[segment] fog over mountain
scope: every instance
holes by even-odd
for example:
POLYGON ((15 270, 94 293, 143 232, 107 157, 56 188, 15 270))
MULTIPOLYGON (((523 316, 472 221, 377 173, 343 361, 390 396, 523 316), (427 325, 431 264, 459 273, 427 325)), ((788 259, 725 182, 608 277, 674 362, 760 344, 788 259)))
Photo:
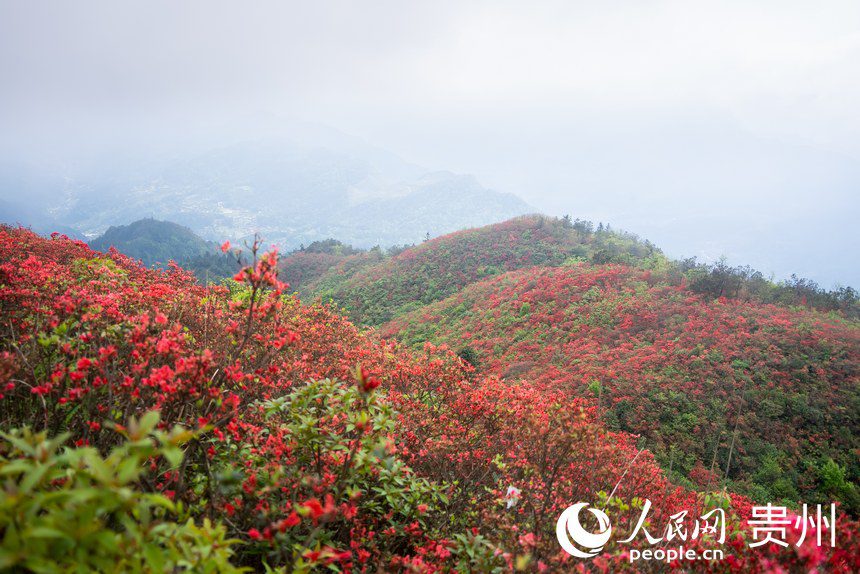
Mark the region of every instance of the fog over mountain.
POLYGON ((260 129, 264 136, 206 150, 190 143, 188 151, 159 156, 140 151, 137 156, 124 158, 106 169, 39 164, 8 163, 0 168, 0 187, 5 191, 0 218, 8 222, 23 222, 42 232, 57 230, 92 240, 112 225, 129 223, 144 216, 184 223, 209 240, 244 240, 256 233, 288 250, 328 237, 342 238, 360 247, 420 242, 428 233, 433 236, 499 221, 534 210, 518 197, 483 188, 474 177, 446 172, 431 172, 328 127, 306 123, 274 120, 260 129))
POLYGON ((0 173, 0 214, 40 226, 47 211, 52 226, 92 234, 149 215, 177 221, 212 239, 257 228, 286 243, 331 235, 359 244, 417 238, 530 210, 608 222, 652 240, 672 256, 748 263, 779 279, 796 272, 824 284, 860 285, 860 267, 846 263, 860 248, 858 193, 860 172, 860 3, 837 0, 821 2, 623 2, 623 9, 608 4, 493 2, 379 2, 370 7, 343 1, 312 3, 259 2, 240 8, 229 2, 209 1, 128 3, 91 0, 80 2, 0 3, 0 173), (422 200, 443 191, 446 197, 462 201, 431 211, 422 200), (283 130, 302 121, 337 129, 283 130), (327 216, 324 222, 308 214, 314 200, 327 216), (508 196, 486 195, 482 187, 521 197, 530 208, 508 196), (475 176, 474 180, 456 176, 426 175, 444 171, 475 176))

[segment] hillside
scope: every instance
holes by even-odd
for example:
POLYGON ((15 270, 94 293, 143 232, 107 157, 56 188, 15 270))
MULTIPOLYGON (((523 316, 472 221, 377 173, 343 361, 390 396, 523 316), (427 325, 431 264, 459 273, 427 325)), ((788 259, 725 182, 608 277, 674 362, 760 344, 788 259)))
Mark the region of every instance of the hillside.
POLYGON ((860 512, 860 468, 856 461, 860 371, 860 329, 857 293, 848 287, 830 293, 803 278, 775 284, 751 268, 668 260, 650 243, 578 220, 529 216, 490 226, 455 233, 395 252, 295 253, 285 258, 283 270, 301 277, 299 293, 308 300, 334 301, 356 322, 381 326, 381 333, 419 349, 425 342, 448 346, 485 374, 511 381, 525 381, 587 400, 609 428, 639 435, 675 481, 689 485, 725 484, 758 500, 839 500, 854 513, 860 512))
POLYGON ((279 267, 284 276, 290 277, 291 287, 300 293, 310 295, 313 291, 314 285, 324 276, 336 278, 341 281, 370 265, 383 261, 384 257, 380 249, 367 251, 354 248, 336 240, 330 239, 314 242, 291 253, 279 261, 279 267))
POLYGON ((641 435, 664 469, 671 469, 673 481, 703 487, 719 483, 759 501, 840 501, 856 515, 860 510, 860 467, 855 454, 860 446, 860 323, 816 312, 727 299, 709 300, 653 271, 621 266, 577 263, 556 268, 535 268, 508 273, 470 286, 445 300, 404 315, 384 326, 382 332, 418 348, 426 342, 449 345, 476 364, 481 372, 586 399, 609 428, 641 435))
POLYGON ((597 264, 618 263, 653 270, 674 284, 684 283, 692 291, 713 299, 728 298, 789 306, 800 306, 838 312, 842 316, 860 318, 860 294, 849 286, 826 291, 813 281, 796 277, 776 283, 748 266, 732 267, 721 260, 713 264, 698 263, 694 258, 677 261, 667 259, 655 245, 630 233, 614 231, 608 226, 577 219, 530 215, 483 227, 468 229, 413 245, 393 246, 385 250, 297 250, 283 259, 281 265, 286 274, 297 279, 293 285, 303 297, 331 301, 343 307, 354 321, 368 325, 379 325, 393 318, 449 296, 468 285, 505 272, 536 266, 553 267, 579 261, 597 264))
MULTIPOLYGON (((332 266, 322 273, 325 264, 319 264, 312 280, 303 280, 300 292, 304 295, 333 301, 344 308, 355 322, 370 325, 379 325, 403 313, 444 298, 474 282, 509 271, 538 265, 555 266, 568 261, 586 260, 600 262, 637 263, 648 266, 659 265, 664 259, 658 248, 633 236, 593 227, 590 222, 531 215, 484 227, 464 230, 431 240, 399 252, 391 257, 328 259, 332 266)), ((292 254, 283 264, 289 266, 310 258, 303 254, 292 254)))
POLYGON ((112 247, 125 255, 140 260, 148 267, 165 267, 172 260, 181 266, 194 272, 200 280, 217 280, 232 275, 237 269, 234 261, 228 256, 222 254, 215 243, 205 241, 188 228, 169 221, 163 221, 147 218, 122 226, 112 226, 101 236, 89 242, 90 247, 95 250, 106 252, 112 247))
MULTIPOLYGON (((233 567, 352 571, 558 571, 572 565, 555 540, 555 520, 575 500, 603 500, 619 539, 633 531, 644 497, 652 502, 651 518, 662 523, 681 508, 697 514, 716 505, 725 510, 732 567, 752 572, 772 571, 774 564, 805 571, 816 567, 847 573, 857 566, 856 523, 844 515, 838 524, 841 546, 819 550, 811 540, 760 554, 746 546, 749 501, 732 493, 674 485, 666 479, 650 452, 637 450, 635 436, 603 426, 598 407, 550 385, 485 376, 445 350, 428 346, 413 352, 358 329, 328 307, 304 304, 285 294, 274 257, 262 253, 227 286, 201 286, 181 270, 148 269, 123 255, 101 256, 80 242, 58 237, 46 240, 22 229, 0 228, 0 309, 6 319, 0 331, 0 422, 0 465, 5 487, 0 493, 0 560, 21 570, 53 564, 158 571, 183 567, 233 573, 233 567)), ((613 540, 585 569, 596 571, 629 567, 627 549, 613 540)), ((696 549, 711 547, 715 541, 706 535, 686 545, 696 549)), ((696 562, 696 571, 724 571, 723 564, 696 562)))
POLYGON ((758 500, 819 501, 838 499, 856 515, 860 509, 857 421, 860 410, 860 333, 856 292, 847 287, 830 293, 801 278, 775 285, 750 268, 669 261, 649 243, 577 220, 529 216, 490 226, 453 233, 389 255, 379 252, 291 253, 281 268, 301 278, 298 290, 304 298, 336 302, 357 322, 381 326, 381 333, 419 349, 426 342, 450 347, 485 374, 528 383, 588 400, 609 428, 639 435, 676 482, 702 488, 719 483, 758 500))

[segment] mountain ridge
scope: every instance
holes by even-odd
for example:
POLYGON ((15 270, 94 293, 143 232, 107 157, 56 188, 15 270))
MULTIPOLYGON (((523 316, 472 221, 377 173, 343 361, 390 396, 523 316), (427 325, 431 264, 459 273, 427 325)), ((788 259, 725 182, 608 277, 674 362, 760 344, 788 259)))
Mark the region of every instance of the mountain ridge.
MULTIPOLYGON (((684 511, 694 517, 716 508, 725 513, 728 561, 739 570, 767 571, 775 565, 804 572, 826 562, 835 571, 851 571, 857 557, 856 429, 860 364, 860 328, 856 319, 694 292, 684 276, 660 256, 643 259, 653 269, 606 260, 633 256, 646 245, 631 240, 612 253, 604 249, 620 236, 582 221, 527 219, 487 229, 462 232, 389 255, 378 249, 360 253, 334 240, 308 245, 301 255, 334 257, 338 265, 398 259, 415 281, 394 283, 429 300, 401 313, 381 334, 403 337, 404 344, 349 322, 340 308, 288 295, 274 255, 253 251, 255 259, 229 282, 204 287, 180 269, 151 269, 113 251, 103 255, 64 237, 40 238, 27 229, 0 227, 0 306, 10 322, 0 338, 0 411, 13 428, 65 429, 77 447, 100 457, 158 421, 202 445, 185 465, 181 448, 149 463, 153 479, 130 483, 134 492, 182 501, 191 518, 242 544, 218 540, 236 566, 295 566, 295 548, 309 564, 430 569, 466 571, 557 570, 570 565, 554 533, 559 514, 576 499, 602 505, 616 534, 593 563, 606 570, 629 569, 629 549, 649 546, 637 533, 645 499, 659 525, 684 511), (763 498, 798 514, 802 495, 810 503, 838 502, 840 547, 815 547, 813 539, 772 548, 765 558, 747 544, 752 505, 763 498), (453 274, 428 292, 421 279, 434 273, 434 255, 483 257, 471 250, 488 237, 510 239, 493 247, 513 268, 466 283, 453 274), (591 242, 550 240, 556 227, 591 242), (584 248, 590 260, 567 256, 569 248, 584 248)), ((68 528, 52 508, 32 519, 68 528)), ((39 497, 57 493, 56 480, 37 484, 39 497)), ((0 457, 5 470, 30 459, 12 450, 12 462, 0 457)), ((702 563, 704 571, 724 571, 725 562, 702 563)), ((157 524, 172 528, 172 516, 159 516, 157 524)), ((461 259, 452 256, 446 264, 453 272, 461 259)))
POLYGON ((287 251, 302 244, 335 236, 361 247, 419 242, 426 234, 439 235, 466 227, 488 224, 533 211, 521 198, 482 187, 473 176, 428 170, 409 163, 394 154, 327 127, 289 122, 272 127, 271 133, 251 139, 239 137, 196 145, 165 155, 130 154, 105 167, 81 164, 38 165, 8 162, 0 163, 0 190, 9 190, 8 198, 0 205, 0 220, 12 224, 23 221, 37 229, 60 228, 73 230, 90 240, 104 233, 109 226, 135 221, 143 216, 174 221, 190 228, 205 239, 215 241, 248 239, 258 232, 287 251))
POLYGON ((200 281, 211 280, 218 281, 233 274, 237 269, 237 263, 227 255, 223 254, 214 242, 204 240, 187 227, 168 221, 162 221, 151 218, 144 218, 127 225, 109 227, 104 234, 89 242, 89 246, 96 251, 106 252, 113 247, 126 256, 140 260, 147 267, 166 268, 171 261, 193 272, 200 281))

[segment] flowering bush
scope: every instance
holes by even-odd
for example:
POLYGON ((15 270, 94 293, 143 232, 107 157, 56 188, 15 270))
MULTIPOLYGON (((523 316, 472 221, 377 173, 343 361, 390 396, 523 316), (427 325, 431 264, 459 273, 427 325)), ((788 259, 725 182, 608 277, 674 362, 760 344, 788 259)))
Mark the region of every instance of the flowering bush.
POLYGON ((415 475, 398 456, 394 414, 378 395, 385 377, 431 379, 435 374, 402 352, 376 342, 325 308, 304 306, 282 292, 287 286, 278 280, 276 253, 259 255, 256 244, 250 251, 254 260, 225 286, 201 287, 182 269, 149 270, 115 252, 106 257, 91 252, 84 244, 58 236, 46 241, 25 230, 3 228, 0 232, 0 303, 5 321, 0 352, 0 419, 5 430, 29 424, 38 432, 67 433, 78 447, 109 453, 122 442, 122 421, 156 408, 161 412, 159 431, 180 423, 192 434, 175 461, 156 456, 147 460, 148 478, 136 480, 138 488, 182 505, 193 519, 221 521, 231 536, 243 541, 233 563, 255 567, 366 569, 402 567, 430 571, 453 559, 437 516, 445 502, 443 487, 415 475))
MULTIPOLYGON (((413 352, 357 328, 329 306, 300 304, 279 278, 277 255, 249 247, 250 263, 225 285, 203 287, 179 267, 151 271, 117 253, 100 254, 59 235, 45 240, 23 229, 0 228, 0 429, 18 440, 11 430, 28 426, 39 444, 54 436, 68 436, 75 449, 57 453, 53 468, 74 470, 73 479, 38 481, 45 462, 7 445, 5 473, 24 485, 23 468, 37 469, 35 482, 46 496, 96 484, 103 492, 88 505, 13 520, 12 513, 0 516, 3 532, 40 527, 36 520, 67 520, 71 528, 89 516, 132 516, 126 521, 96 523, 107 535, 94 543, 93 561, 112 556, 133 571, 141 557, 113 549, 106 536, 133 537, 126 549, 148 548, 144 558, 167 566, 180 559, 212 569, 379 571, 549 571, 574 567, 555 541, 554 522, 563 508, 578 500, 606 501, 621 532, 636 518, 636 498, 652 500, 655 521, 683 508, 703 509, 708 494, 670 483, 650 452, 641 450, 634 435, 604 425, 602 405, 563 386, 483 374, 445 348, 430 345, 413 352), (116 493, 128 493, 139 511, 123 506, 116 493), (154 519, 159 535, 147 537, 154 519), (160 411, 158 422, 146 412, 160 411)), ((850 548, 841 554, 775 553, 768 558, 795 567, 825 564, 833 570, 849 571, 850 548)), ((80 551, 81 545, 32 535, 33 556, 59 559, 80 551)), ((609 545, 602 556, 575 566, 595 570, 619 569, 627 562, 621 547, 609 545)), ((733 524, 749 515, 749 500, 728 495, 733 524)), ((29 503, 3 490, 3 509, 29 503)), ((756 558, 742 543, 735 559, 749 566, 756 558)), ((530 305, 519 317, 543 310, 536 299, 530 305)), ((10 551, 4 558, 24 567, 21 556, 10 551)), ((838 485, 838 468, 828 473, 838 485)))
POLYGON ((404 316, 382 327, 382 333, 418 347, 426 343, 469 346, 478 357, 483 374, 499 376, 508 382, 527 381, 533 394, 578 397, 607 428, 640 435, 664 468, 673 468, 673 479, 702 490, 724 484, 761 502, 841 502, 843 511, 860 514, 860 470, 853 455, 860 446, 856 413, 860 398, 860 330, 856 321, 818 312, 731 300, 709 301, 677 285, 671 285, 651 271, 620 266, 576 264, 557 268, 536 268, 511 273, 470 286, 453 297, 404 316))
POLYGON ((257 553, 269 564, 285 564, 287 572, 317 565, 364 568, 369 561, 395 565, 406 558, 391 548, 415 548, 419 554, 439 542, 428 536, 426 517, 447 500, 441 488, 417 476, 394 455, 392 411, 373 390, 375 378, 358 372, 358 385, 345 385, 328 379, 301 384, 286 396, 255 404, 265 425, 249 439, 237 444, 227 436, 224 446, 209 463, 214 473, 232 479, 220 482, 215 496, 222 500, 230 521, 254 526, 247 531, 253 543, 249 553, 257 553))

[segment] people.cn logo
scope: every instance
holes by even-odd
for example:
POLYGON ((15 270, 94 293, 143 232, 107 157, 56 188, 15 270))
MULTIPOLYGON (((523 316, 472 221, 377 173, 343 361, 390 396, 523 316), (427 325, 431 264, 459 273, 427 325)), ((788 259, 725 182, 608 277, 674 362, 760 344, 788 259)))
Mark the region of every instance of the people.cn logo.
POLYGON ((587 508, 589 503, 581 502, 568 507, 560 516, 557 523, 556 532, 559 543, 568 554, 578 558, 591 558, 600 552, 610 537, 612 528, 608 516, 601 510, 594 508, 587 508), (583 527, 579 519, 580 511, 585 508, 596 518, 600 530, 595 533, 588 532, 583 527))

